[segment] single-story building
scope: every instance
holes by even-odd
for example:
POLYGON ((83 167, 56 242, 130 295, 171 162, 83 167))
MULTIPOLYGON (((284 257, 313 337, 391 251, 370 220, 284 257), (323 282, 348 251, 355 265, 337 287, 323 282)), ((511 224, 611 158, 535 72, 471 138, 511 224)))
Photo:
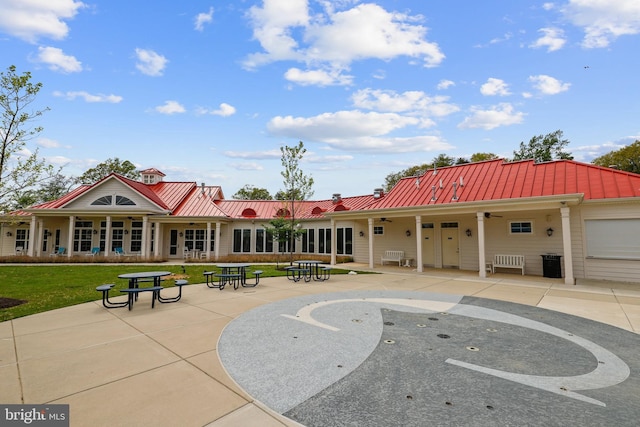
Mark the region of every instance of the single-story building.
POLYGON ((506 162, 500 159, 428 170, 418 176, 401 179, 387 194, 380 188, 365 196, 343 197, 337 193, 327 200, 296 202, 293 208, 287 201, 226 200, 220 187, 188 182, 164 182, 164 174, 156 169, 144 169, 138 182, 113 173, 93 185, 82 185, 60 199, 31 207, 4 217, 1 234, 0 255, 43 256, 56 253, 69 257, 98 252, 96 256, 113 255, 117 248, 143 259, 182 259, 187 251, 207 260, 233 254, 263 254, 289 252, 288 245, 276 242, 264 227, 275 217, 295 217, 306 232, 294 245, 294 253, 330 255, 333 263, 340 254, 375 268, 390 250, 403 252, 401 263, 423 272, 424 267, 476 270, 481 278, 498 265, 492 265, 496 255, 522 255, 522 274, 547 276, 551 270, 572 285, 576 279, 614 280, 640 283, 640 175, 568 160, 537 163, 533 161, 506 162))

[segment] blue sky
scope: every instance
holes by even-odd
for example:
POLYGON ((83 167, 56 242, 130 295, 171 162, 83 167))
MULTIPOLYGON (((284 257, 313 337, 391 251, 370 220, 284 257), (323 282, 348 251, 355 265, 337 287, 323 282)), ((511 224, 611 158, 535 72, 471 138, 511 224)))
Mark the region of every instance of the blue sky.
POLYGON ((564 0, 556 2, 488 0, 407 1, 295 0, 180 2, 169 0, 140 1, 122 0, 0 0, 0 51, 5 62, 1 69, 16 65, 19 72, 30 71, 34 82, 44 83, 35 107, 51 107, 38 123, 45 130, 27 146, 75 177, 111 156, 130 161, 141 168, 158 167, 173 181, 192 181, 221 186, 228 199, 246 183, 275 193, 282 188, 280 147, 303 141, 308 151, 300 167, 315 180, 315 199, 367 194, 383 184, 387 174, 430 161, 440 153, 463 158, 477 152, 491 152, 507 158, 530 137, 562 129, 576 160, 587 161, 640 139, 638 65, 640 38, 640 2, 633 0, 564 0))

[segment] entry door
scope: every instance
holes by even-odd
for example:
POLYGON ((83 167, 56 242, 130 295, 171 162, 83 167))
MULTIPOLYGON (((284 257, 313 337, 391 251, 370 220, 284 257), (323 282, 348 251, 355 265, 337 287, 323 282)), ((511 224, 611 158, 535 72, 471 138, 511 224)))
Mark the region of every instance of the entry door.
POLYGON ((422 223, 422 260, 423 266, 434 267, 435 265, 435 240, 434 238, 435 234, 434 223, 422 223))
POLYGON ((459 268, 459 256, 458 233, 458 227, 457 223, 443 223, 441 231, 442 245, 442 263, 444 268, 459 268))
POLYGON ((178 231, 173 229, 171 230, 170 231, 170 239, 169 254, 170 256, 174 256, 178 254, 178 231))

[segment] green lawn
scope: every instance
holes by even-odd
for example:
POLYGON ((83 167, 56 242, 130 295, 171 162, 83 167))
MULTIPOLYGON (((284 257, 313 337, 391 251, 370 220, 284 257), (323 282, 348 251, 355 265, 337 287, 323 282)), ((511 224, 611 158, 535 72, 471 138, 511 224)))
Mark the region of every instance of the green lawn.
MULTIPOLYGON (((119 274, 141 271, 169 271, 180 278, 186 278, 191 284, 204 282, 203 271, 216 271, 216 267, 203 265, 135 265, 131 264, 111 265, 75 264, 69 265, 24 265, 0 266, 0 322, 37 313, 100 299, 102 294, 95 290, 96 286, 109 283, 117 284, 111 295, 119 294, 118 289, 126 288, 128 284, 126 280, 118 279, 119 274), (26 301, 20 305, 4 308, 8 299, 26 301)), ((256 265, 252 270, 263 270, 262 278, 287 275, 284 270, 278 270, 275 265, 256 265)), ((344 274, 348 270, 333 269, 331 274, 344 274)), ((168 280, 164 286, 173 286, 173 280, 168 280)), ((188 293, 188 287, 183 290, 188 293)))

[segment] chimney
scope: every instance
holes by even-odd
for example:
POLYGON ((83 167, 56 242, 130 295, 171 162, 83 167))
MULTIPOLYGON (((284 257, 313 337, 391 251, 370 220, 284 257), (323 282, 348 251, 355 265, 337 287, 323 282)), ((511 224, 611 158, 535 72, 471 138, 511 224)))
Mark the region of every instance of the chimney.
POLYGON ((375 189, 374 190, 373 196, 375 199, 379 199, 383 197, 384 195, 384 190, 381 188, 377 188, 375 189))

